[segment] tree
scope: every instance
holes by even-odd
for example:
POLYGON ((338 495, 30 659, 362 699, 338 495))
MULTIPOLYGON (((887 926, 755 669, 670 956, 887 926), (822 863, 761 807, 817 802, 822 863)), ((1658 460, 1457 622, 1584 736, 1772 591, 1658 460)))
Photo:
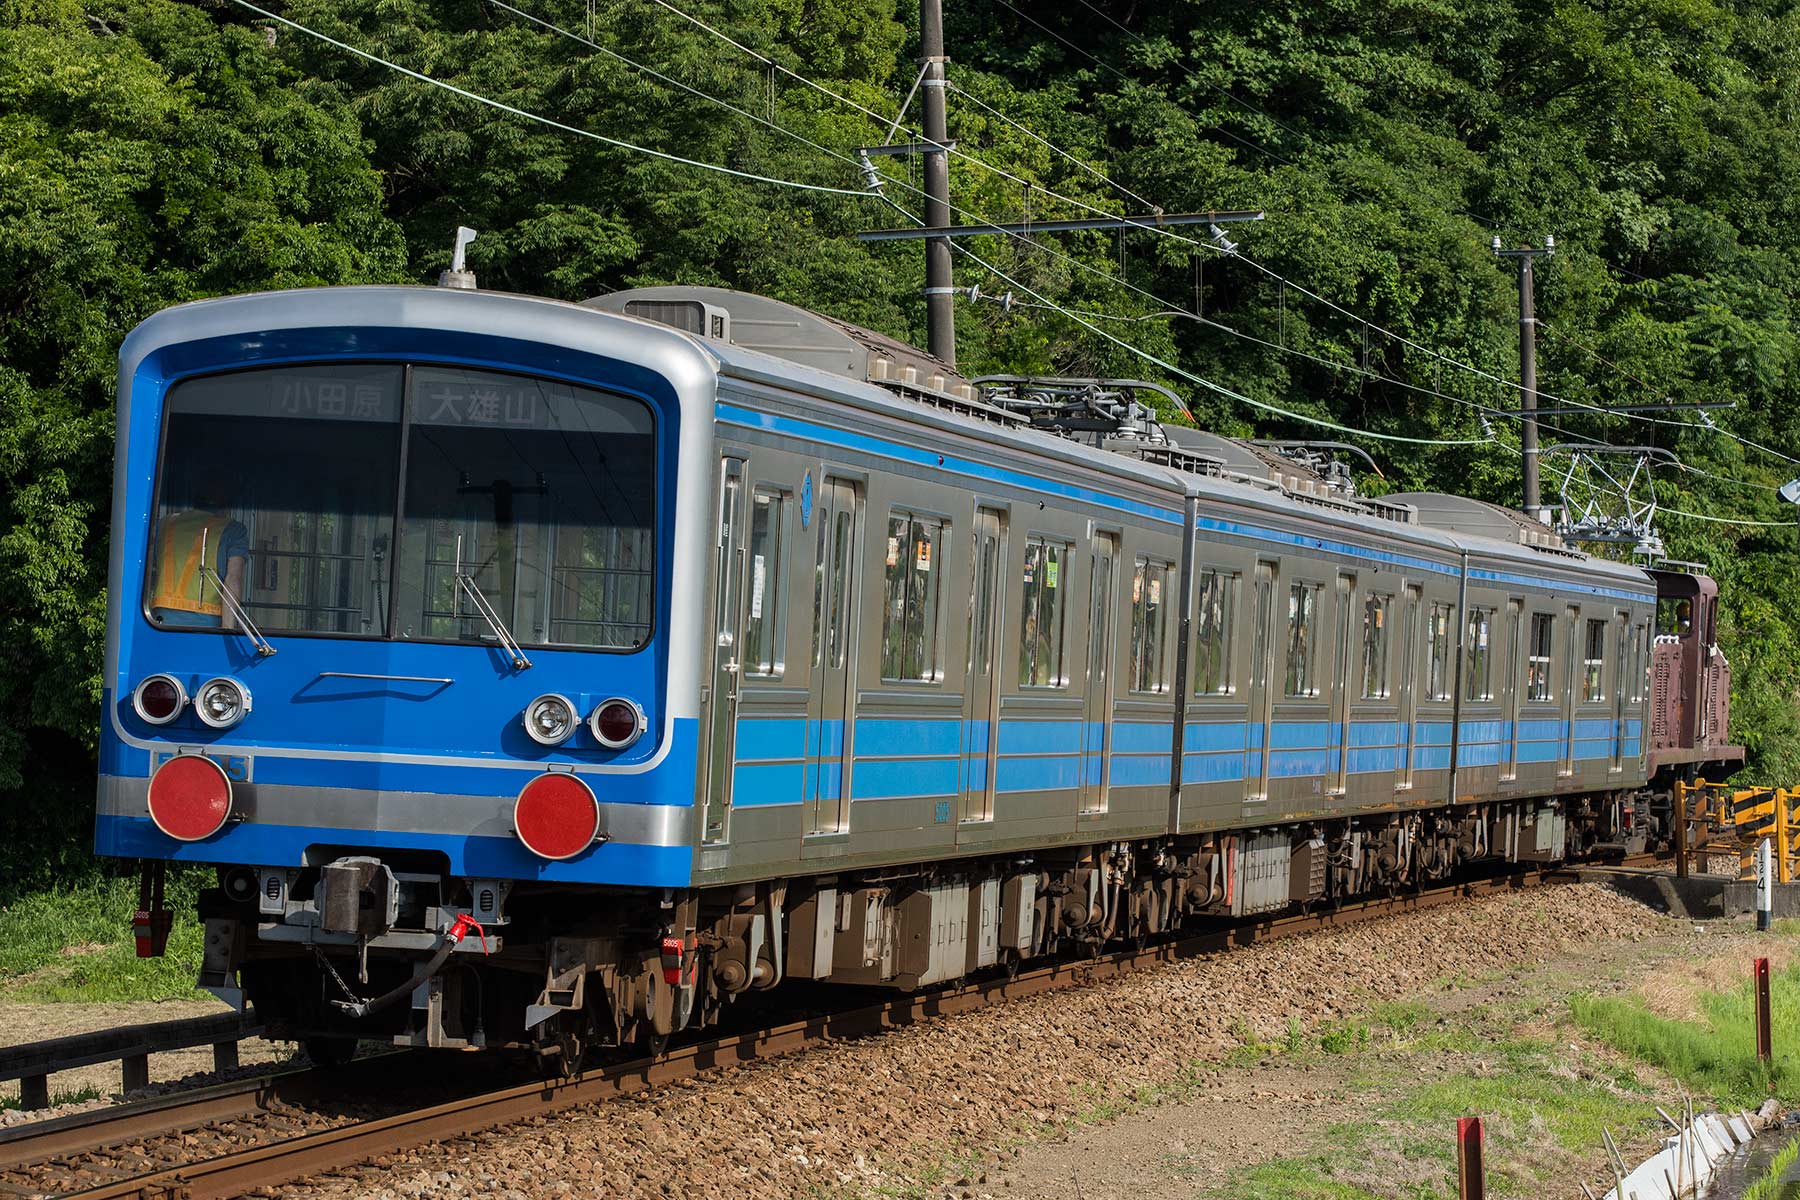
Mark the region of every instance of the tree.
MULTIPOLYGON (((85 860, 88 796, 45 789, 29 766, 66 757, 56 738, 93 749, 100 705, 116 353, 129 328, 161 307, 227 292, 402 278, 405 260, 399 228, 383 214, 381 186, 359 126, 330 88, 297 77, 253 30, 220 26, 210 14, 163 0, 96 6, 48 0, 10 4, 0 34, 0 313, 0 596, 0 789, 10 794, 0 826, 48 824, 76 839, 58 851, 85 860)), ((20 871, 57 866, 9 836, 0 856, 16 887, 20 871)))

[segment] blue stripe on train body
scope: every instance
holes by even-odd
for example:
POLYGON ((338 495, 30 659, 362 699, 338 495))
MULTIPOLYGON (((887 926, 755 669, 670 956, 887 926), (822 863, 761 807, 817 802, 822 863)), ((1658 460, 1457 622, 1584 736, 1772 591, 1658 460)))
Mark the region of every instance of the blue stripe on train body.
MULTIPOLYGON (((852 800, 942 797, 959 791, 985 788, 985 740, 986 724, 958 719, 904 722, 917 733, 912 746, 931 753, 875 758, 861 754, 865 726, 895 721, 859 719, 852 759, 852 800), (966 738, 960 749, 948 739, 966 738)), ((1096 738, 1097 722, 1008 718, 999 723, 997 791, 1003 794, 1075 789, 1100 782, 1098 751, 1082 748, 1081 737, 1096 738)), ((782 718, 740 719, 733 805, 758 807, 803 801, 803 761, 753 761, 743 751, 749 745, 768 758, 770 751, 806 745, 805 721, 782 718)), ((1452 754, 1451 721, 1415 721, 1409 742, 1404 722, 1351 720, 1346 771, 1353 775, 1399 772, 1410 762, 1416 770, 1448 770, 1452 754)), ((1245 722, 1190 722, 1186 730, 1182 782, 1196 784, 1247 780, 1253 775, 1262 726, 1245 722)), ((1341 727, 1333 721, 1274 722, 1269 728, 1270 775, 1279 779, 1334 776, 1342 761, 1341 727)), ((1172 727, 1123 719, 1112 726, 1108 781, 1111 787, 1167 786, 1170 774, 1172 727)), ((1559 761, 1571 729, 1604 730, 1605 737, 1573 740, 1575 760, 1611 760, 1616 726, 1621 758, 1637 757, 1641 721, 1591 718, 1582 722, 1520 721, 1519 730, 1549 728, 1559 732, 1547 741, 1519 741, 1519 762, 1559 761)), ((1515 723, 1496 719, 1463 721, 1457 758, 1463 768, 1494 767, 1506 763, 1515 723)), ((839 798, 827 779, 828 799, 839 798)))

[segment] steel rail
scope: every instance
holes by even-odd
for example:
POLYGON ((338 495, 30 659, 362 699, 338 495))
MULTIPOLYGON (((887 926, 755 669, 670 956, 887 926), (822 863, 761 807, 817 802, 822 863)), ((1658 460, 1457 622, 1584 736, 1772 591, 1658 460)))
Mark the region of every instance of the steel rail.
MULTIPOLYGON (((418 1052, 396 1049, 365 1056, 344 1067, 327 1070, 270 1064, 256 1076, 209 1084, 0 1129, 0 1177, 47 1170, 61 1160, 101 1152, 159 1136, 199 1129, 216 1123, 257 1117, 285 1106, 300 1109, 341 1096, 346 1089, 375 1088, 394 1071, 394 1057, 418 1052)), ((12 1185, 0 1181, 0 1194, 7 1194, 12 1185)))
POLYGON ((143 1100, 51 1118, 0 1130, 0 1172, 29 1168, 47 1160, 54 1160, 144 1138, 185 1130, 215 1121, 251 1116, 275 1101, 280 1080, 262 1076, 178 1092, 143 1100))
POLYGON ((850 1011, 827 1014, 755 1032, 718 1038, 559 1080, 518 1085, 386 1117, 347 1124, 97 1186, 68 1196, 89 1200, 229 1197, 355 1164, 378 1155, 635 1093, 723 1066, 769 1059, 835 1040, 857 1037, 971 1011, 997 1002, 1090 983, 1147 967, 1211 954, 1256 942, 1334 928, 1542 884, 1577 882, 1575 871, 1561 865, 1347 904, 1333 909, 1253 920, 1150 947, 1084 960, 1067 961, 1007 978, 984 981, 949 990, 912 995, 850 1011))

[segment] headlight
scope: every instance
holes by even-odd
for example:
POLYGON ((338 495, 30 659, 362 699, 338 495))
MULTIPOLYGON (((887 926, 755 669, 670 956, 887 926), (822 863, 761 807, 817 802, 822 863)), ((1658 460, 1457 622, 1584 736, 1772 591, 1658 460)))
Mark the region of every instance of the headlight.
POLYGON ((647 721, 639 705, 628 699, 615 697, 604 701, 594 710, 589 719, 590 728, 597 740, 604 746, 611 749, 622 749, 634 743, 647 727, 647 721))
POLYGON ((555 746, 567 740, 573 733, 578 723, 575 707, 567 698, 557 694, 547 694, 534 699, 526 708, 523 718, 524 727, 529 736, 542 745, 555 746))
POLYGON ((185 690, 179 681, 167 674, 157 674, 144 679, 132 693, 133 708, 143 720, 156 725, 166 724, 177 717, 188 700, 185 690))
POLYGON ((195 696, 195 711, 202 721, 212 728, 226 729, 240 722, 251 709, 251 698, 247 689, 229 677, 217 677, 203 683, 195 696))

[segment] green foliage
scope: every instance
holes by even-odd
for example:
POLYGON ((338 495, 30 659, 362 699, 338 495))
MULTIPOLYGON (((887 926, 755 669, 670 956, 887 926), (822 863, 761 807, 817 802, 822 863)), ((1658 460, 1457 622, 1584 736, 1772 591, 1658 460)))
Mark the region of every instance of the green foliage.
MULTIPOLYGON (((1772 1066, 1766 1067, 1755 1057, 1754 1030, 1755 997, 1750 982, 1732 990, 1700 997, 1701 1021, 1675 1021, 1650 1012, 1639 1000, 1614 997, 1577 997, 1570 1004, 1577 1025, 1616 1048, 1659 1067, 1691 1087, 1709 1094, 1727 1108, 1755 1108, 1772 1095, 1788 1103, 1800 1092, 1800 1050, 1777 1036, 1772 1066)), ((1792 966, 1771 977, 1771 1018, 1774 1029, 1791 1029, 1800 1017, 1800 965, 1792 966)))
MULTIPOLYGON (((1015 283, 959 255, 958 283, 1136 320, 1071 319, 1038 307, 961 304, 957 337, 966 370, 1131 374, 1176 386, 1202 425, 1235 435, 1300 436, 1317 431, 1194 384, 1188 374, 1306 416, 1399 436, 1482 440, 1453 448, 1369 442, 1383 469, 1369 491, 1436 488, 1518 503, 1517 430, 1504 419, 1487 439, 1471 405, 1515 406, 1515 285, 1487 247, 1556 233, 1561 249, 1539 274, 1541 387, 1571 403, 1730 402, 1719 424, 1789 454, 1800 447, 1800 14, 1771 0, 1474 0, 1322 0, 1303 6, 1058 0, 1019 12, 998 0, 948 8, 953 198, 964 220, 1073 215, 1049 190, 1103 210, 1264 208, 1266 222, 1231 229, 1249 257, 1317 293, 1308 296, 1242 261, 1158 234, 1070 233, 1037 246, 989 236, 961 243, 1015 283), (1344 309, 1394 331, 1373 334, 1344 309)), ((221 293, 325 283, 426 279, 446 265, 455 224, 479 228, 470 261, 488 287, 571 298, 642 283, 711 283, 763 292, 923 343, 919 245, 858 243, 849 235, 920 211, 916 162, 880 159, 886 200, 787 191, 609 147, 499 112, 352 57, 220 0, 205 8, 163 0, 0 0, 0 596, 0 834, 85 839, 85 791, 45 790, 33 743, 93 749, 99 708, 114 356, 131 325, 164 305, 221 293)), ((547 0, 521 7, 751 114, 740 116, 479 0, 294 0, 284 14, 418 71, 555 120, 706 162, 833 187, 862 187, 852 150, 881 140, 915 73, 914 7, 896 0, 683 0, 681 6, 745 45, 735 51, 658 4, 547 0), (765 58, 847 96, 861 112, 766 66, 765 58)), ((1759 778, 1787 784, 1800 775, 1800 558, 1792 525, 1743 529, 1664 513, 1670 555, 1709 563, 1725 597, 1720 639, 1734 667, 1734 727, 1759 778)), ((1709 475, 1660 472, 1657 493, 1667 508, 1780 521, 1790 516, 1769 491, 1795 468, 1672 415, 1661 425, 1559 415, 1545 437, 1655 444, 1709 475)), ((0 869, 37 863, 11 839, 0 869)))
POLYGON ((1741 1200, 1781 1200, 1786 1187, 1784 1176, 1800 1155, 1800 1141, 1789 1141, 1770 1159, 1761 1175, 1742 1194, 1741 1200))
POLYGON ((27 783, 26 731, 42 726, 94 744, 99 697, 116 355, 132 325, 168 305, 229 292, 401 277, 405 255, 360 127, 337 96, 274 58, 260 34, 168 0, 81 5, 61 0, 10 0, 0 32, 0 328, 0 596, 0 788, 10 793, 27 783))
POLYGON ((202 931, 193 913, 202 872, 180 870, 171 876, 165 899, 176 915, 164 957, 137 959, 129 921, 138 899, 134 881, 112 879, 36 892, 0 909, 0 1000, 8 1002, 100 1002, 194 998, 201 995, 193 987, 202 955, 202 931))
POLYGON ((1320 1161, 1280 1159, 1236 1172, 1228 1194, 1236 1200, 1380 1200, 1376 1193, 1331 1179, 1329 1165, 1320 1161))

